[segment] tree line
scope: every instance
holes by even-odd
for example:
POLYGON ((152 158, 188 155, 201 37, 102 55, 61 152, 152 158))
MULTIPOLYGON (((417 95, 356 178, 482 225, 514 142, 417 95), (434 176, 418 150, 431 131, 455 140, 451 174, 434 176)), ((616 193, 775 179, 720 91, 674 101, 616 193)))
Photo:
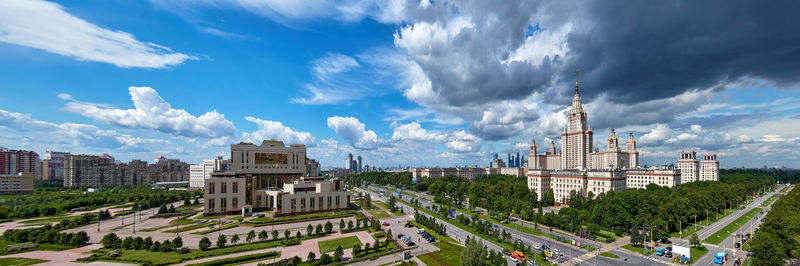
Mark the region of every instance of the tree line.
POLYGON ((45 187, 37 188, 33 195, 0 195, 0 219, 7 219, 30 218, 42 216, 49 216, 66 213, 72 210, 84 208, 89 208, 133 202, 137 208, 158 206, 164 204, 190 198, 192 194, 182 191, 176 191, 153 189, 148 186, 121 186, 102 189, 97 192, 86 192, 82 190, 63 188, 57 191, 51 191, 52 187, 45 187))
POLYGON ((780 198, 773 204, 764 221, 759 228, 755 231, 753 239, 747 242, 749 251, 753 252, 753 256, 751 261, 753 265, 778 265, 791 264, 788 260, 796 261, 800 259, 800 222, 800 191, 796 187, 780 198))

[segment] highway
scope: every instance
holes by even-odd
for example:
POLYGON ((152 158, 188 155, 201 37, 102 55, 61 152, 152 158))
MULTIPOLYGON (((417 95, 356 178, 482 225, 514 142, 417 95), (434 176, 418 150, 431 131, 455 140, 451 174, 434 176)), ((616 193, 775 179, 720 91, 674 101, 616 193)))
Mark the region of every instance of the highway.
MULTIPOLYGON (((495 224, 500 228, 505 230, 511 234, 514 241, 518 240, 528 246, 532 246, 535 244, 546 244, 552 249, 557 249, 565 254, 556 261, 559 263, 564 263, 570 259, 587 253, 586 249, 581 249, 575 246, 566 244, 546 237, 533 235, 518 231, 511 227, 501 224, 495 224)), ((640 257, 631 256, 621 252, 616 252, 612 252, 628 260, 619 259, 615 259, 599 256, 583 263, 584 264, 591 262, 592 266, 595 262, 599 265, 642 265, 644 259, 640 257)), ((443 222, 447 225, 448 234, 458 241, 463 243, 467 236, 475 236, 447 222, 443 222)), ((403 193, 411 193, 415 195, 419 201, 420 206, 431 211, 432 204, 429 200, 430 196, 419 193, 414 193, 410 191, 403 191, 403 193)), ((489 247, 498 251, 504 249, 488 241, 484 240, 484 242, 489 247)), ((366 190, 362 190, 370 193, 375 197, 384 200, 387 198, 382 195, 366 190)), ((400 195, 401 199, 410 202, 413 198, 407 195, 400 195)), ((401 205, 410 213, 413 208, 399 202, 397 203, 401 205)), ((367 188, 377 191, 384 190, 383 188, 371 186, 367 188)), ((398 194, 392 193, 392 197, 398 194)), ((457 211, 456 215, 461 214, 457 211)), ((576 239, 581 242, 584 240, 576 239)), ((442 222, 439 218, 437 221, 442 222)), ((392 191, 385 191, 389 193, 392 191)))
POLYGON ((761 207, 761 204, 767 199, 778 192, 784 186, 779 186, 777 190, 769 192, 759 198, 754 200, 743 209, 739 209, 713 223, 698 230, 697 232, 699 239, 703 240, 709 237, 722 228, 723 228, 729 224, 754 208, 761 207))
MULTIPOLYGON (((704 245, 709 249, 709 252, 695 262, 696 265, 712 265, 715 252, 716 253, 725 250, 729 255, 729 261, 724 264, 727 265, 733 265, 734 258, 740 257, 742 261, 744 260, 747 252, 733 247, 735 243, 741 241, 734 235, 730 235, 717 246, 708 244, 704 245)), ((756 219, 751 219, 736 231, 737 233, 754 232, 761 223, 761 219, 767 214, 770 209, 769 207, 776 201, 775 199, 770 205, 763 209, 764 214, 759 214, 754 217, 756 219)), ((781 190, 786 185, 781 185, 776 190, 766 194, 748 205, 744 211, 748 211, 756 207, 761 207, 761 204, 767 199, 781 190)), ((715 232, 734 220, 734 219, 718 228, 715 232)))

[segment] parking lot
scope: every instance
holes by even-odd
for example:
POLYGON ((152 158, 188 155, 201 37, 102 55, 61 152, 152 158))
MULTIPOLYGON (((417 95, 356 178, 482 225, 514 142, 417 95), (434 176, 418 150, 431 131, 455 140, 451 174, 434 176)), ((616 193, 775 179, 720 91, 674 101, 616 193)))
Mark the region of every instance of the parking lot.
POLYGON ((439 249, 435 245, 438 241, 432 243, 422 238, 421 234, 417 234, 418 227, 405 227, 406 222, 414 220, 409 216, 399 216, 395 217, 380 220, 382 228, 391 229, 393 235, 392 237, 398 240, 397 243, 403 248, 411 247, 397 236, 401 234, 409 237, 414 244, 420 247, 413 254, 421 254, 423 250, 430 252, 438 251, 439 249), (383 226, 384 222, 388 222, 390 226, 383 226))

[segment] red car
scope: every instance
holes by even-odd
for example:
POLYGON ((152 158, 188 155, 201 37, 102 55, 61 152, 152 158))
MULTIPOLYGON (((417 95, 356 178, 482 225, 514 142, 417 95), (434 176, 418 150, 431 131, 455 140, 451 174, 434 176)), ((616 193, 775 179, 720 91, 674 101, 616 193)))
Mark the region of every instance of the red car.
POLYGON ((389 222, 385 222, 384 221, 383 226, 388 226, 391 224, 389 222))

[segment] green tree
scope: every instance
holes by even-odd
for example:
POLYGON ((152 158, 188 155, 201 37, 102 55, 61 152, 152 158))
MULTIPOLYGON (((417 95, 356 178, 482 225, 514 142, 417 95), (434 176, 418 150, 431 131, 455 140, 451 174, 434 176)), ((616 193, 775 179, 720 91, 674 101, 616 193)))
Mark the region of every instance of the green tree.
POLYGON ((354 256, 362 251, 361 250, 362 247, 360 243, 357 244, 355 244, 353 248, 353 252, 352 250, 354 256))
POLYGON ((351 220, 349 221, 348 221, 347 225, 347 229, 350 230, 352 230, 354 226, 354 224, 352 220, 351 220))
POLYGON ((207 237, 203 237, 199 242, 199 248, 204 251, 209 249, 211 246, 211 242, 207 237))
POLYGON ((175 249, 179 249, 183 247, 183 245, 182 238, 178 236, 174 238, 172 242, 172 248, 175 249))
POLYGON ((277 240, 279 236, 279 234, 277 230, 273 230, 271 233, 272 237, 273 240, 277 240))
POLYGON ((326 254, 322 254, 320 258, 320 260, 319 264, 322 265, 326 265, 332 263, 332 259, 330 255, 326 254))
POLYGON ((697 247, 701 245, 701 242, 697 234, 695 233, 693 233, 690 238, 690 243, 691 243, 693 247, 697 247))
POLYGON ((485 250, 485 246, 481 243, 472 238, 468 237, 465 242, 466 244, 464 248, 461 253, 461 265, 474 266, 480 266, 484 265, 484 260, 485 256, 484 254, 485 250))
POLYGON ((307 233, 308 236, 312 235, 313 231, 313 226, 310 224, 309 224, 306 229, 307 233))
POLYGON ((333 258, 334 262, 338 262, 342 260, 343 254, 344 256, 343 250, 341 246, 337 246, 337 248, 335 249, 333 258))
POLYGON ((289 229, 285 230, 284 234, 285 238, 286 239, 288 240, 291 234, 289 230, 287 230, 289 229))
POLYGON ((310 251, 307 257, 307 262, 314 262, 316 259, 316 254, 314 252, 310 251))
POLYGON ((295 237, 299 240, 301 237, 302 236, 300 231, 297 231, 295 235, 295 237))
POLYGON ((325 231, 326 233, 330 233, 332 231, 333 227, 332 223, 329 220, 327 223, 326 221, 325 227, 325 231))
POLYGON ((259 232, 258 237, 260 241, 263 241, 267 239, 268 237, 268 233, 264 230, 263 230, 259 232))
MULTIPOLYGON (((111 249, 116 249, 120 248, 121 244, 121 241, 117 235, 113 233, 109 233, 105 235, 101 241, 101 245, 102 244, 104 248, 111 249)), ((16 242, 20 242, 22 241, 18 241, 16 242)))
POLYGON ((298 256, 294 256, 291 260, 291 264, 294 265, 299 265, 302 261, 302 259, 298 256))
POLYGON ((227 243, 227 239, 226 235, 220 234, 215 245, 219 248, 223 248, 225 247, 227 243))
POLYGON ((254 230, 250 230, 247 235, 246 240, 247 244, 252 243, 256 236, 256 234, 254 230))
POLYGON ((237 243, 240 239, 238 235, 239 234, 233 234, 231 238, 231 241, 233 245, 236 245, 237 243))
POLYGON ((323 232, 323 228, 321 224, 317 224, 315 228, 315 234, 322 234, 323 232))
POLYGON ((340 232, 344 231, 345 227, 345 223, 343 219, 340 219, 339 224, 339 230, 340 232))
POLYGON ((157 252, 161 251, 161 243, 159 241, 155 241, 150 247, 149 251, 153 252, 157 252))

